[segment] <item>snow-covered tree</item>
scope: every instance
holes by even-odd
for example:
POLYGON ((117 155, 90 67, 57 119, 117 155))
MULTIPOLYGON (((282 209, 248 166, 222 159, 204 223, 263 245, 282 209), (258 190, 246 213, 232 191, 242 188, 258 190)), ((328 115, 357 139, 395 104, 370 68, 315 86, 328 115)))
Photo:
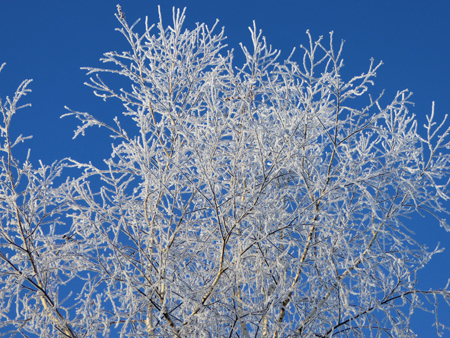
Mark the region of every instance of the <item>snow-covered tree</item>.
MULTIPOLYGON (((279 53, 270 47, 255 26, 251 28, 252 48, 241 46, 246 62, 241 68, 233 65, 233 51, 226 51, 224 32, 200 23, 190 31, 183 28, 184 12, 174 10, 172 26, 146 24, 142 35, 135 32, 118 5, 119 30, 130 44, 129 52, 106 52, 102 61, 111 65, 108 69, 88 68, 94 93, 104 99, 119 98, 126 111, 110 125, 85 112, 68 111, 82 122, 74 135, 84 134, 88 126, 108 127, 114 140, 111 156, 100 167, 68 159, 34 168, 28 159, 21 164, 13 155, 13 147, 27 138, 10 135, 10 121, 21 106, 17 103, 28 91, 29 80, 22 83, 14 97, 2 101, 0 196, 0 331, 4 335, 52 337, 365 337, 415 337, 410 325, 413 311, 431 306, 437 312, 438 302, 450 302, 448 287, 424 291, 416 288, 418 272, 440 249, 429 251, 410 236, 407 218, 429 213, 447 230, 442 202, 448 199, 450 129, 434 122, 434 107, 422 134, 408 109, 410 93, 401 90, 386 107, 367 93, 380 65, 371 61, 367 72, 348 80, 342 79, 342 44, 335 50, 331 33, 328 46, 308 34, 309 42, 300 58, 294 52, 283 63, 277 60, 279 53), (119 89, 101 78, 102 72, 118 74, 132 83, 119 89), (80 173, 78 177, 61 180, 64 170, 80 173)), ((436 319, 438 333, 446 327, 436 319)))

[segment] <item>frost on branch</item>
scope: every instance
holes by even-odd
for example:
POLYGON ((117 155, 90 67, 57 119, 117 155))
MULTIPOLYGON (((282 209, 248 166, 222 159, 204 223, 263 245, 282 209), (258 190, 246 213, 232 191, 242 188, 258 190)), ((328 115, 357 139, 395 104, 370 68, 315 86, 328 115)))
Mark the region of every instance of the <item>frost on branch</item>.
MULTIPOLYGON (((130 51, 105 53, 101 60, 111 68, 87 68, 94 94, 104 99, 118 98, 124 106, 123 118, 114 118, 113 126, 87 113, 70 111, 81 123, 74 135, 84 134, 89 126, 107 127, 115 139, 111 155, 101 168, 73 161, 35 169, 11 161, 12 153, 6 145, 2 169, 1 298, 5 327, 42 336, 92 337, 96 336, 213 337, 282 337, 415 336, 410 324, 413 311, 430 308, 436 312, 435 326, 439 334, 446 328, 438 316, 438 305, 450 301, 448 286, 426 291, 416 288, 419 271, 440 249, 429 251, 414 240, 409 229, 409 218, 430 214, 449 231, 442 202, 448 199, 449 129, 434 120, 434 107, 422 134, 409 110, 411 93, 401 90, 386 107, 367 93, 380 66, 371 59, 368 71, 347 81, 341 77, 343 45, 334 50, 332 33, 327 46, 307 32, 308 46, 301 46, 303 57, 293 52, 286 61, 279 62, 279 52, 271 47, 254 24, 250 31, 253 43, 251 48, 240 45, 246 62, 240 67, 233 66, 233 51, 225 52, 224 33, 199 23, 191 30, 183 29, 184 12, 174 10, 172 25, 149 25, 146 19, 143 35, 135 32, 138 22, 129 27, 122 9, 118 7, 119 32, 129 41, 130 51), (54 190, 48 182, 68 165, 84 170, 54 190), (111 73, 129 81, 118 89, 101 78, 111 73), (19 191, 17 177, 24 177, 32 185, 19 191), (367 106, 355 105, 354 97, 366 98, 367 106), (65 286, 73 282, 73 294, 65 286)), ((2 136, 8 146, 8 108, 3 108, 2 136)))

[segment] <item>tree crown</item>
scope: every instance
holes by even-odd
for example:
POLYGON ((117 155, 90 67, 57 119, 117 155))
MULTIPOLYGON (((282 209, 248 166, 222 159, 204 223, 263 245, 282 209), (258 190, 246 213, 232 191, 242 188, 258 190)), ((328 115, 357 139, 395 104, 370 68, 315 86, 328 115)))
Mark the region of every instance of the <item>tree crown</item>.
MULTIPOLYGON (((298 62, 294 52, 283 62, 254 25, 251 29, 252 49, 241 46, 246 61, 242 67, 233 67, 233 53, 226 50, 224 33, 201 23, 191 30, 183 29, 184 11, 174 10, 172 26, 146 24, 143 34, 135 33, 136 22, 130 27, 118 5, 119 30, 130 44, 130 51, 105 53, 101 60, 112 68, 87 68, 94 94, 104 99, 118 98, 125 108, 124 116, 135 122, 136 130, 116 117, 112 126, 88 113, 70 110, 65 116, 75 116, 81 123, 74 136, 83 135, 89 126, 107 127, 116 141, 102 168, 68 159, 35 168, 26 160, 22 165, 13 155, 13 147, 27 138, 10 136, 10 120, 21 107, 18 102, 28 91, 29 80, 23 82, 12 99, 8 98, 0 106, 4 118, 1 127, 0 238, 0 313, 8 330, 47 337, 142 336, 175 337, 286 337, 415 336, 410 326, 412 312, 427 301, 437 307, 436 298, 450 299, 448 288, 426 291, 416 289, 417 273, 439 249, 430 252, 411 237, 405 217, 425 212, 433 215, 446 230, 450 230, 442 216, 446 211, 442 203, 448 199, 447 182, 450 166, 448 153, 450 128, 434 123, 434 107, 421 137, 413 115, 408 112, 410 92, 401 90, 386 107, 367 93, 380 65, 371 60, 368 71, 347 81, 341 77, 343 43, 336 51, 331 33, 328 46, 307 32, 309 42, 298 62), (119 75, 132 82, 130 89, 115 89, 100 77, 105 72, 119 75), (51 184, 69 167, 81 169, 79 176, 55 185, 51 184), (367 98, 363 108, 354 104, 356 97, 367 98)), ((446 327, 436 318, 437 332, 446 327)))

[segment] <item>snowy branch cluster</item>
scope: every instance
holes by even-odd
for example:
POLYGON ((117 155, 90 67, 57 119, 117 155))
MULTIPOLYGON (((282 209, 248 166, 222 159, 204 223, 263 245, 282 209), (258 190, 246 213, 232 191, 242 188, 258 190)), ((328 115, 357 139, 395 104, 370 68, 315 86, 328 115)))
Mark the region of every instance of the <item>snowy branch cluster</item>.
MULTIPOLYGON (((366 93, 379 67, 372 60, 368 71, 347 81, 340 77, 342 44, 335 51, 331 33, 329 46, 310 37, 299 63, 294 53, 284 62, 277 61, 279 53, 271 48, 254 26, 251 30, 253 48, 242 47, 246 62, 241 68, 233 66, 233 51, 225 52, 224 33, 199 23, 193 30, 183 30, 184 12, 174 11, 172 26, 145 24, 144 34, 136 33, 119 7, 120 30, 130 46, 128 53, 106 52, 102 61, 111 65, 110 69, 89 68, 91 86, 99 97, 120 99, 125 108, 122 125, 117 117, 111 125, 87 113, 69 111, 82 122, 74 136, 95 125, 108 128, 115 139, 111 155, 102 168, 68 159, 34 168, 28 159, 22 164, 13 156, 13 148, 26 137, 12 138, 9 122, 20 107, 17 101, 29 91, 26 80, 13 97, 1 102, 0 223, 0 334, 30 337, 297 337, 415 337, 410 325, 413 312, 429 305, 437 312, 438 303, 450 302, 448 287, 424 291, 416 288, 418 272, 439 249, 430 252, 414 240, 407 228, 408 218, 430 213, 449 231, 442 202, 448 199, 449 153, 449 130, 429 117, 424 136, 419 135, 414 116, 408 112, 408 91, 399 92, 387 107, 366 93), (117 74, 132 82, 130 89, 115 89, 99 76, 104 72, 117 74), (60 180, 66 167, 79 170, 79 177, 60 180), (128 119, 135 123, 134 129, 123 122, 128 119), (365 99, 367 106, 354 107, 365 99)), ((438 333, 446 328, 435 315, 438 333)))

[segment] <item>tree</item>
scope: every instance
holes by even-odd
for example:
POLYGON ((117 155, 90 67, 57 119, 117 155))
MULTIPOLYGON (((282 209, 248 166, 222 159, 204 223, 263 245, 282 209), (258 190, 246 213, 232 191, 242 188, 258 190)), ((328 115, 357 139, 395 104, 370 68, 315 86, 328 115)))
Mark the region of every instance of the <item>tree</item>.
POLYGON ((118 5, 117 19, 132 50, 123 53, 105 52, 103 62, 113 64, 111 69, 87 68, 95 94, 103 99, 116 98, 123 102, 125 118, 111 126, 89 114, 72 110, 64 116, 75 116, 82 123, 75 132, 75 138, 93 125, 108 128, 115 141, 112 153, 101 168, 67 158, 49 165, 32 166, 28 158, 21 164, 13 155, 13 148, 28 137, 10 135, 11 119, 21 107, 18 102, 28 91, 29 80, 23 82, 13 98, 1 103, 2 122, 0 266, 0 313, 5 334, 36 335, 42 337, 148 336, 165 337, 338 337, 380 336, 414 337, 410 324, 413 312, 430 304, 435 307, 437 332, 444 329, 437 316, 438 297, 450 302, 449 287, 426 291, 417 289, 417 273, 440 249, 429 251, 409 235, 407 217, 429 212, 449 231, 442 202, 448 199, 447 184, 450 160, 446 151, 450 129, 434 122, 434 107, 425 127, 426 136, 420 136, 414 116, 408 113, 409 93, 401 90, 386 107, 366 93, 380 65, 371 60, 368 72, 346 81, 340 77, 342 45, 335 51, 331 33, 329 48, 311 36, 300 63, 294 62, 294 52, 282 63, 277 62, 279 53, 270 47, 255 26, 251 30, 253 52, 241 45, 246 61, 242 68, 233 67, 233 51, 225 52, 224 33, 199 23, 192 31, 182 29, 184 12, 174 10, 172 26, 164 27, 161 18, 156 28, 146 23, 143 35, 136 34, 118 5), (131 89, 115 89, 99 76, 103 72, 117 74, 131 80, 131 89), (60 180, 64 170, 77 170, 78 177, 60 180), (365 100, 363 108, 354 107, 365 100))

